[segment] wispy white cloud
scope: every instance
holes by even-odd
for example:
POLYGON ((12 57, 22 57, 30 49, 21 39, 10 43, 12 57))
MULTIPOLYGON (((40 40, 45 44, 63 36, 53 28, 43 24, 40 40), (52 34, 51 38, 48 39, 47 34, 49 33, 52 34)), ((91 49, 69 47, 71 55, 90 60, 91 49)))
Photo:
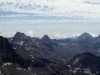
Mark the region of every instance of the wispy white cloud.
POLYGON ((0 31, 0 36, 7 37, 8 38, 9 37, 13 37, 14 36, 16 32, 6 32, 0 31))
POLYGON ((100 9, 99 11, 100 5, 100 0, 40 0, 42 1, 38 0, 0 0, 0 10, 3 11, 10 12, 25 13, 33 13, 38 16, 58 16, 65 17, 69 18, 68 17, 72 19, 73 18, 77 19, 77 18, 82 20, 86 19, 84 20, 100 20, 100 9))
POLYGON ((88 33, 94 37, 97 37, 99 35, 92 33, 88 33))
POLYGON ((77 37, 81 35, 81 33, 76 33, 78 34, 72 34, 72 37, 77 37))
MULTIPOLYGON (((79 22, 80 24, 80 20, 76 20, 72 21, 73 20, 60 19, 47 19, 43 20, 45 19, 32 20, 28 20, 16 19, 11 20, 7 19, 9 20, 0 20, 0 25, 13 25, 11 24, 16 25, 39 25, 37 24, 41 25, 39 24, 44 25, 48 24, 48 25, 52 24, 57 25, 61 24, 64 25, 64 24, 68 25, 68 23, 78 23, 79 22)), ((89 23, 91 23, 94 22, 92 23, 99 22, 95 20, 91 22, 90 20, 82 20, 81 23, 88 22, 89 23)), ((96 25, 98 25, 97 23, 96 25)))
POLYGON ((0 31, 0 36, 4 36, 5 34, 0 31))
POLYGON ((1 15, 0 17, 3 18, 11 18, 22 17, 26 17, 31 15, 21 14, 13 14, 11 15, 1 15))
POLYGON ((59 39, 64 38, 68 38, 68 33, 62 33, 64 34, 60 33, 54 33, 54 38, 58 38, 59 39))
POLYGON ((28 30, 24 33, 26 33, 26 35, 33 37, 34 36, 34 32, 32 30, 28 30))

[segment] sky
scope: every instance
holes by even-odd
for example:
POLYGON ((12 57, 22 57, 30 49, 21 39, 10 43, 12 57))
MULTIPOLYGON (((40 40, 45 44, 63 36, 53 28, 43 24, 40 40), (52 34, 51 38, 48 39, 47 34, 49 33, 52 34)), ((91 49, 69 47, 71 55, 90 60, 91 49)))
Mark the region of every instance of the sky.
POLYGON ((29 36, 34 37, 40 37, 40 38, 44 35, 48 35, 52 38, 65 38, 78 36, 85 32, 89 33, 95 37, 100 34, 99 32, 100 26, 100 0, 0 0, 0 35, 6 37, 10 37, 14 36, 14 35, 17 31, 22 32, 29 36))

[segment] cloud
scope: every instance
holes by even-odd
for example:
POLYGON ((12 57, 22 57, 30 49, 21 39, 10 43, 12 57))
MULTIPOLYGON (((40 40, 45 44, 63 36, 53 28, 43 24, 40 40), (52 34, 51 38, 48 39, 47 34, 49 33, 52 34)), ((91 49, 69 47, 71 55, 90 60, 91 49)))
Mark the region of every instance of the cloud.
POLYGON ((42 1, 38 0, 0 0, 0 10, 6 12, 10 12, 25 13, 34 14, 36 16, 56 16, 62 18, 72 19, 87 20, 100 20, 100 10, 99 12, 100 4, 100 0, 40 0, 42 1))
POLYGON ((100 1, 98 0, 84 0, 84 3, 91 4, 95 4, 96 5, 100 4, 100 1))
POLYGON ((79 34, 72 34, 72 37, 77 37, 81 35, 82 34, 77 33, 79 34))
POLYGON ((0 31, 0 36, 4 36, 5 34, 0 31))
MULTIPOLYGON (((80 33, 72 34, 66 33, 60 34, 62 33, 55 33, 53 38, 61 39, 64 38, 69 38, 73 37, 76 38, 82 34, 80 33)), ((92 33, 88 33, 94 37, 97 37, 99 35, 92 33)))
POLYGON ((92 33, 88 33, 94 37, 97 37, 99 35, 92 33))
POLYGON ((55 33, 54 36, 54 38, 62 39, 63 38, 67 38, 68 36, 68 34, 67 33, 63 34, 59 33, 55 33))
MULTIPOLYGON (((81 35, 81 33, 79 34, 72 34, 72 37, 77 37, 81 35)), ((97 37, 99 35, 92 33, 88 33, 94 37, 97 37)))
POLYGON ((4 32, 0 31, 0 36, 7 37, 8 38, 9 37, 13 37, 14 36, 16 32, 4 32))
POLYGON ((21 14, 13 14, 11 15, 1 15, 0 17, 3 18, 11 18, 22 17, 26 17, 31 15, 21 14))
POLYGON ((34 32, 32 30, 28 30, 26 33, 26 35, 33 37, 34 36, 34 32))

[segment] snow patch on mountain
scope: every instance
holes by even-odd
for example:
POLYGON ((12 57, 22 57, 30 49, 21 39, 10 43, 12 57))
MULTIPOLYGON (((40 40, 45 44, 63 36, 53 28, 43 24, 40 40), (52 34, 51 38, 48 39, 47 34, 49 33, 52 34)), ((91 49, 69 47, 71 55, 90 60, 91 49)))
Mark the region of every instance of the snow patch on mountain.
POLYGON ((94 75, 96 74, 92 74, 92 73, 90 69, 91 68, 85 68, 84 71, 84 73, 86 73, 90 75, 94 75))
POLYGON ((79 60, 79 58, 77 58, 74 62, 75 65, 79 60))
POLYGON ((4 63, 2 67, 3 68, 8 65, 9 66, 11 66, 13 64, 9 62, 5 63, 4 63))

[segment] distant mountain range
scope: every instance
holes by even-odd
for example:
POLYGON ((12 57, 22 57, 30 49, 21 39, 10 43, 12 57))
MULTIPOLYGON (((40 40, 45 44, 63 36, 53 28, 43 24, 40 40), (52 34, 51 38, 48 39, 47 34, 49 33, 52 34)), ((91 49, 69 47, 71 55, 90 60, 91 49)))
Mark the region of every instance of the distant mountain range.
MULTIPOLYGON (((41 39, 35 38, 34 38, 27 36, 23 33, 17 32, 13 38, 12 42, 11 40, 11 44, 12 44, 14 49, 20 49, 25 50, 31 53, 31 54, 36 56, 37 57, 45 58, 50 59, 53 61, 54 59, 54 61, 59 60, 59 56, 58 58, 59 55, 54 51, 53 46, 54 46, 56 45, 52 43, 50 38, 46 35, 41 39), (21 35, 22 34, 24 35, 21 35)), ((64 60, 61 56, 60 59, 61 61, 64 60)))
POLYGON ((86 33, 81 34, 79 37, 75 38, 58 39, 50 39, 48 35, 44 35, 41 39, 34 37, 26 36, 24 33, 18 32, 13 36, 15 37, 9 38, 8 39, 9 41, 12 45, 14 49, 19 49, 26 50, 37 57, 40 57, 48 59, 54 61, 59 61, 57 60, 62 61, 62 59, 64 63, 65 62, 72 58, 75 55, 79 53, 88 52, 90 52, 96 55, 100 56, 100 52, 99 47, 96 47, 97 43, 99 46, 100 42, 100 36, 96 37, 92 37, 90 34, 86 33))
MULTIPOLYGON (((46 42, 48 41, 45 42, 45 38, 44 40, 36 38, 32 38, 28 36, 24 35, 20 35, 18 34, 24 34, 22 33, 17 32, 19 33, 16 33, 14 37, 9 39, 12 39, 11 43, 8 42, 7 38, 0 36, 0 74, 3 75, 100 75, 100 57, 99 57, 95 55, 97 51, 99 54, 100 44, 99 42, 94 42, 91 38, 92 44, 89 45, 90 42, 84 45, 84 43, 81 44, 80 42, 80 41, 62 40, 52 40, 48 38, 48 36, 45 37, 50 41, 46 42), (83 45, 90 46, 85 48, 88 49, 90 50, 84 52, 84 51, 83 47, 80 46, 83 45), (77 51, 76 54, 76 56, 75 53, 71 53, 71 51, 74 52, 77 51), (69 56, 70 58, 70 60, 69 60, 67 56, 69 56), (73 57, 70 57, 70 56, 74 55, 73 57), (82 50, 79 49, 82 48, 82 49, 82 50), (79 52, 77 50, 81 51, 79 52), (53 48, 50 47, 52 46, 53 48), (12 42, 12 46, 11 44, 12 42), (34 49, 31 49, 32 48, 34 49), (42 54, 43 53, 45 54, 42 54), (95 54, 92 54, 93 53, 95 54)), ((81 42, 86 42, 87 39, 86 39, 83 41, 82 39, 81 42)))
POLYGON ((77 40, 82 41, 80 40, 85 40, 86 38, 93 39, 93 37, 88 33, 84 33, 80 35, 77 39, 77 40))

